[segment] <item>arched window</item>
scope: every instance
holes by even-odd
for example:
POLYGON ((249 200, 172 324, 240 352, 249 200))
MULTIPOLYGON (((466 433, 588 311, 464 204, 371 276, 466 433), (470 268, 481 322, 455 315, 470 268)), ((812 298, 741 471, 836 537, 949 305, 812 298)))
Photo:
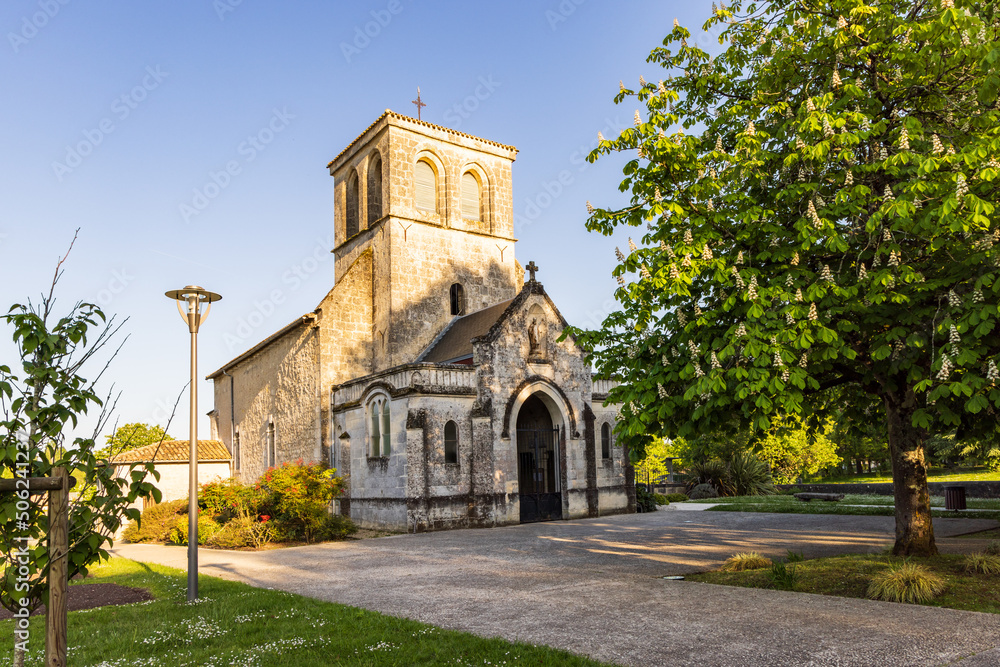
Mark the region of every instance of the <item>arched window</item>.
POLYGON ((465 312, 465 307, 464 290, 461 284, 455 282, 450 289, 450 307, 452 315, 463 315, 465 312))
POLYGON ((267 451, 266 453, 267 457, 268 467, 274 467, 276 464, 276 440, 275 425, 273 420, 269 420, 267 427, 266 441, 267 451))
POLYGON ((481 193, 479 181, 472 172, 467 172, 462 176, 461 183, 461 210, 463 219, 468 220, 481 221, 481 193))
POLYGON ((601 453, 603 459, 611 459, 611 444, 612 440, 611 431, 611 426, 607 423, 603 423, 601 430, 601 453))
POLYGON ((382 217, 382 162, 379 156, 375 155, 369 165, 367 196, 368 201, 367 208, 367 222, 369 227, 376 221, 382 217))
POLYGON ((381 395, 373 399, 369 405, 370 433, 370 457, 388 457, 391 452, 391 433, 390 410, 389 402, 387 397, 381 395))
POLYGON ((355 235, 360 231, 359 222, 359 186, 357 174, 352 173, 348 181, 347 188, 346 217, 346 237, 349 238, 355 235))
POLYGON ((391 432, 390 413, 389 401, 385 401, 382 410, 382 417, 383 421, 382 428, 382 434, 383 456, 388 457, 391 452, 391 441, 390 436, 391 432))
POLYGON ((445 446, 445 463, 450 464, 454 464, 458 462, 458 433, 457 424, 453 421, 448 421, 445 426, 444 432, 445 446))
POLYGON ((416 163, 414 171, 415 201, 415 206, 419 210, 435 213, 437 212, 437 192, 436 175, 433 168, 427 161, 421 160, 416 163))

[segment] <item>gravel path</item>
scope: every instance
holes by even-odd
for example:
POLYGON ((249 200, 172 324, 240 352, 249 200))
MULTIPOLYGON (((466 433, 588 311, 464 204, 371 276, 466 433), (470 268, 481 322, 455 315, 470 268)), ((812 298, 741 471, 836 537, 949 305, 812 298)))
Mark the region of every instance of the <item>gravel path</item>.
MULTIPOLYGON (((558 647, 622 665, 775 666, 829 665, 846 666, 942 665, 960 663, 961 667, 1000 666, 1000 615, 777 591, 727 587, 683 581, 665 581, 660 577, 717 568, 731 553, 753 549, 775 557, 790 549, 804 552, 807 557, 876 551, 892 541, 892 517, 676 511, 486 529, 405 535, 257 552, 199 551, 200 572, 411 618, 444 627, 558 647)), ((186 548, 124 544, 114 549, 114 555, 186 569, 186 548)), ((945 552, 959 540, 947 537, 997 527, 995 520, 935 519, 935 530, 945 552)))

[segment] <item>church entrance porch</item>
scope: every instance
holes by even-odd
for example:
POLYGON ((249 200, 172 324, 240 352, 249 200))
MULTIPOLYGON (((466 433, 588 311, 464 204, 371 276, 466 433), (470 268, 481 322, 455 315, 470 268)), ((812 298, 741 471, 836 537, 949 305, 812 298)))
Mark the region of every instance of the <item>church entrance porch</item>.
POLYGON ((525 523, 538 521, 557 520, 562 518, 562 500, 559 476, 558 453, 559 429, 554 427, 548 409, 537 396, 531 396, 523 405, 518 415, 516 432, 520 514, 520 522, 525 523))

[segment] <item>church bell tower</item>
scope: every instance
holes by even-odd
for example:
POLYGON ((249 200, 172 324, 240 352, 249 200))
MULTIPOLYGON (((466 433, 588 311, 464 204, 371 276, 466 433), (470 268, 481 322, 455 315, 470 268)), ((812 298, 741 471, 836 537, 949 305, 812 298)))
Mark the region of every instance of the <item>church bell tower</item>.
POLYGON ((452 319, 512 299, 520 288, 524 274, 514 255, 511 167, 517 152, 516 148, 387 111, 328 164, 335 188, 335 280, 339 281, 360 260, 370 260, 371 274, 372 372, 414 361, 452 319))

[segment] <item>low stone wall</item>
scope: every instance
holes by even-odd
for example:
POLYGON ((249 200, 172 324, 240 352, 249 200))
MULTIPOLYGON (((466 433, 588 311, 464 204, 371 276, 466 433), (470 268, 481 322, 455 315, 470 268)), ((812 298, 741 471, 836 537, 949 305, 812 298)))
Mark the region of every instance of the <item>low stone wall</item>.
MULTIPOLYGON (((893 485, 889 483, 842 483, 838 484, 811 484, 775 485, 779 489, 785 489, 794 488, 799 491, 805 492, 883 495, 893 495, 893 485)), ((970 481, 968 482, 932 482, 928 484, 931 495, 944 496, 946 486, 965 486, 967 498, 1000 498, 1000 481, 970 481)))

